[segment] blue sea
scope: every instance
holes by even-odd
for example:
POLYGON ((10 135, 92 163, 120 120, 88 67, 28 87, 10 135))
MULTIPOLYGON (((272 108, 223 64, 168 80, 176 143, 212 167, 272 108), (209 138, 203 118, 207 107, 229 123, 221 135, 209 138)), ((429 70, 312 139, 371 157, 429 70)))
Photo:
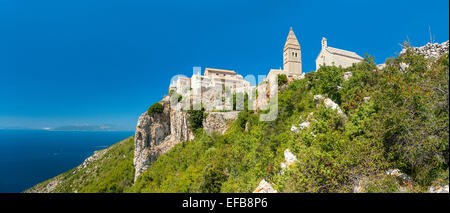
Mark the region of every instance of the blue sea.
POLYGON ((21 192, 39 183, 71 169, 75 167, 81 163, 96 150, 103 149, 134 134, 132 131, 98 132, 68 131, 25 130, 0 130, 0 193, 10 193, 21 192))

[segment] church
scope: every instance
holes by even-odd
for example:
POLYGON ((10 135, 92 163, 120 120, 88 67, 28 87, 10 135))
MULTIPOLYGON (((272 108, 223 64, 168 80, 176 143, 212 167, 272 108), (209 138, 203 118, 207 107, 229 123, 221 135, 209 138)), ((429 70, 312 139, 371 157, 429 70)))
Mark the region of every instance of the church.
POLYGON ((332 66, 332 65, 344 68, 352 66, 352 64, 357 63, 358 63, 364 60, 361 56, 358 55, 354 52, 344 50, 336 48, 330 47, 327 44, 327 40, 326 38, 322 38, 322 48, 317 58, 316 59, 316 71, 323 65, 328 66, 332 66))
POLYGON ((291 26, 283 50, 283 69, 271 69, 268 74, 267 79, 269 81, 273 79, 279 74, 284 74, 288 77, 298 77, 302 76, 302 67, 301 52, 301 48, 297 38, 291 26))
MULTIPOLYGON (((192 89, 202 91, 202 88, 220 88, 227 87, 233 92, 249 91, 255 87, 250 85, 250 82, 246 81, 243 77, 232 70, 228 70, 212 68, 206 68, 203 76, 199 71, 190 78, 184 77, 180 77, 171 83, 169 89, 181 94, 186 94, 192 89)), ((272 97, 277 91, 277 81, 278 75, 283 74, 289 79, 299 79, 304 78, 304 73, 302 71, 301 46, 291 26, 283 48, 283 67, 279 69, 270 69, 268 74, 263 83, 256 86, 260 89, 268 89, 269 97, 272 97)), ((327 38, 322 38, 322 48, 316 60, 316 71, 323 65, 332 66, 340 66, 344 68, 351 66, 364 60, 362 57, 353 52, 327 46, 327 38)))

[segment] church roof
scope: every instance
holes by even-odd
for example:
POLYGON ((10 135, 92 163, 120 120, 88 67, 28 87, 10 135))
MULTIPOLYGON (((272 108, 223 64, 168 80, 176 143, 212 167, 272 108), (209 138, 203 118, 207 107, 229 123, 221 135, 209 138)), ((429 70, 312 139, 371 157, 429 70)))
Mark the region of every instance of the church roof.
POLYGON ((291 27, 287 38, 286 41, 284 48, 284 52, 287 48, 300 49, 300 46, 298 41, 296 37, 294 32, 293 31, 292 27, 291 27))
POLYGON ((349 51, 336 48, 330 47, 326 47, 326 50, 332 54, 340 55, 357 59, 363 60, 363 58, 362 57, 358 55, 354 52, 349 51))

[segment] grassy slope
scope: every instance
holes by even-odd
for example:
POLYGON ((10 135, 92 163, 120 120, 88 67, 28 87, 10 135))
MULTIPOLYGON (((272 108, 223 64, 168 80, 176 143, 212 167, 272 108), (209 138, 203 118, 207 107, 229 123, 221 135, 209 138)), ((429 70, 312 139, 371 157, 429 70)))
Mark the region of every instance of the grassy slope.
POLYGON ((133 137, 130 137, 113 145, 107 149, 106 153, 98 159, 89 164, 86 168, 81 169, 77 171, 77 167, 37 185, 26 191, 32 191, 45 192, 45 189, 49 183, 58 183, 56 187, 49 192, 121 192, 132 184, 134 177, 133 155, 134 145, 133 137))

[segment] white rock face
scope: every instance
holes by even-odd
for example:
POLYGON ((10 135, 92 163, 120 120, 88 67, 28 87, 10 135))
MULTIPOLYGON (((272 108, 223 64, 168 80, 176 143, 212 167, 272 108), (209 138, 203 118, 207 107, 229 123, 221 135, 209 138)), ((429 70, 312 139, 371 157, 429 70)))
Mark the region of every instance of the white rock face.
POLYGON ((252 192, 255 193, 277 193, 277 191, 273 188, 271 184, 267 182, 263 179, 259 184, 257 188, 252 192))
POLYGON ((441 187, 443 186, 431 186, 428 191, 430 193, 449 193, 449 185, 444 185, 446 186, 441 187))
POLYGON ((168 151, 179 142, 192 140, 194 136, 192 132, 188 127, 188 117, 187 113, 175 108, 171 108, 168 97, 163 99, 163 113, 156 113, 150 116, 145 111, 139 118, 137 123, 134 141, 135 145, 134 155, 135 175, 135 181, 139 175, 147 169, 151 162, 156 160, 158 156, 168 151))
MULTIPOLYGON (((194 139, 194 133, 189 129, 188 113, 181 110, 182 105, 177 105, 172 107, 169 101, 169 97, 165 97, 162 102, 163 108, 163 112, 154 114, 150 116, 145 112, 139 117, 136 128, 135 137, 134 163, 135 167, 135 181, 138 176, 148 169, 148 166, 162 154, 166 153, 177 144, 184 141, 189 141, 194 139)), ((238 111, 232 111, 230 112, 208 112, 208 115, 203 122, 204 129, 210 133, 214 131, 223 134, 228 128, 228 121, 237 119, 238 111)))
POLYGON ((324 101, 325 107, 330 108, 334 110, 337 110, 338 114, 341 114, 342 116, 343 113, 338 104, 337 104, 330 99, 329 98, 325 98, 324 101))
MULTIPOLYGON (((410 47, 410 50, 414 53, 424 55, 425 58, 438 58, 442 55, 448 53, 449 49, 449 41, 447 41, 440 44, 438 43, 428 43, 425 45, 421 47, 410 47)), ((405 54, 406 54, 407 49, 402 49, 402 50, 399 55, 401 56, 405 54)))
POLYGON ((368 102, 371 98, 372 97, 364 97, 363 100, 364 102, 368 102))
POLYGON ((344 81, 345 81, 349 80, 352 76, 352 72, 345 72, 343 77, 344 81))

